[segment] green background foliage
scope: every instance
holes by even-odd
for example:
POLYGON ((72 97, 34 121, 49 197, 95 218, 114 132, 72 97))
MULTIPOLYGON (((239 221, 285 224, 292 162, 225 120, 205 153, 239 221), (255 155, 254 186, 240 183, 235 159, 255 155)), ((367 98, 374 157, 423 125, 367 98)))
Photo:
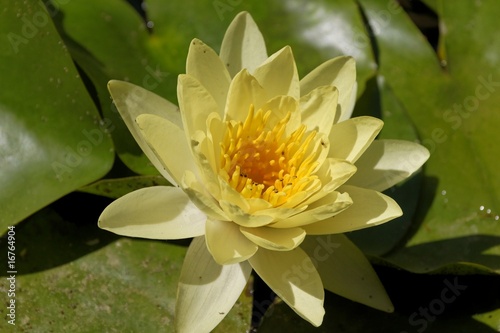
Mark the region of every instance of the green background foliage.
MULTIPOLYGON (((347 235, 370 257, 396 306, 395 314, 382 313, 327 293, 325 323, 318 330, 303 322, 285 305, 278 302, 265 314, 260 332, 414 332, 425 328, 426 332, 498 332, 500 327, 500 186, 498 134, 500 123, 500 37, 496 30, 500 7, 495 0, 450 2, 445 0, 401 1, 406 11, 393 0, 369 0, 201 1, 145 1, 141 10, 122 0, 1 1, 0 26, 0 229, 16 224, 17 306, 16 326, 20 331, 125 332, 171 332, 177 281, 188 242, 162 242, 121 238, 96 228, 97 217, 110 200, 140 187, 166 184, 138 148, 112 104, 106 86, 109 79, 128 80, 176 103, 177 75, 183 73, 189 43, 195 36, 218 51, 226 28, 238 11, 249 10, 263 33, 270 54, 288 44, 293 50, 301 77, 327 59, 347 53, 356 59, 359 89, 355 115, 367 114, 383 118, 385 125, 380 137, 419 141, 431 151, 431 157, 419 174, 386 192, 401 204, 405 216, 378 227, 347 235), (420 308, 436 306, 446 282, 456 279, 467 288, 431 320, 420 314, 420 308)), ((249 328, 252 303, 251 284, 216 332, 243 332, 249 328)), ((1 269, 0 289, 3 298, 7 294, 6 269, 1 269)), ((2 319, 0 331, 14 328, 2 319)), ((6 255, 7 240, 4 236, 0 241, 6 255)), ((6 307, 0 307, 0 314, 6 318, 6 307)), ((412 163, 411 156, 400 163, 412 163)))

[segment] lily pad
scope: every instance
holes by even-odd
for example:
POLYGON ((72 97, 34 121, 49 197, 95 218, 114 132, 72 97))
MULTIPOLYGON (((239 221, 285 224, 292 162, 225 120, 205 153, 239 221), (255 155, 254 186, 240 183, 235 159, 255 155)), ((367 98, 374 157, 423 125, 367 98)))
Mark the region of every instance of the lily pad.
POLYGON ((0 230, 5 231, 7 226, 16 223, 55 200, 79 187, 101 178, 112 166, 114 155, 108 132, 113 131, 113 124, 107 119, 101 119, 81 79, 65 46, 54 27, 51 19, 52 13, 37 1, 11 2, 4 0, 0 17, 0 30, 4 32, 0 37, 0 71, 2 75, 0 82, 0 158, 2 171, 0 175, 0 204, 2 211, 0 218, 0 230))
POLYGON ((498 150, 494 144, 497 129, 500 124, 500 115, 496 110, 500 102, 500 95, 495 93, 500 87, 499 59, 496 55, 500 49, 500 38, 492 38, 500 10, 494 1, 473 2, 453 7, 445 1, 436 1, 441 26, 441 53, 447 57, 441 60, 405 13, 401 11, 387 16, 387 1, 362 1, 361 5, 372 28, 379 52, 379 73, 391 86, 394 94, 406 109, 420 136, 422 143, 431 151, 431 156, 425 167, 425 178, 415 221, 418 225, 413 234, 408 234, 405 246, 385 258, 390 262, 413 272, 429 272, 449 264, 459 262, 472 262, 499 272, 500 252, 500 231, 498 219, 500 212, 500 175, 496 172, 498 161, 498 150))

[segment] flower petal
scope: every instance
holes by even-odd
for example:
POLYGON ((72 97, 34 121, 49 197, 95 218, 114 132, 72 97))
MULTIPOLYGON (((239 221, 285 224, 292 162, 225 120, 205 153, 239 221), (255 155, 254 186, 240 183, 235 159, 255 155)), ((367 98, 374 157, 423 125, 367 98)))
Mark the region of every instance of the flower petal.
POLYGON ((299 247, 289 251, 273 251, 260 248, 254 256, 248 260, 253 268, 266 284, 287 304, 300 316, 316 327, 321 325, 325 311, 323 307, 324 297, 324 291, 321 279, 312 262, 308 255, 299 247))
POLYGON ((305 211, 290 217, 288 219, 279 221, 271 225, 272 228, 284 228, 299 227, 320 221, 329 218, 338 214, 352 205, 352 201, 350 197, 347 193, 340 193, 335 191, 314 202, 305 211))
POLYGON ((184 175, 181 185, 184 191, 195 205, 210 218, 223 221, 229 221, 229 218, 225 214, 220 207, 217 202, 210 193, 206 193, 206 191, 199 182, 196 177, 191 171, 187 170, 184 175))
POLYGON ((330 147, 329 157, 344 159, 350 162, 354 162, 359 158, 372 142, 383 127, 383 122, 379 119, 367 116, 363 116, 350 119, 333 125, 329 137, 330 143, 330 147))
POLYGON ((258 246, 243 235, 238 225, 232 222, 228 222, 208 219, 206 223, 206 240, 208 249, 217 263, 221 265, 232 264, 246 260, 255 254, 258 249, 258 246))
POLYGON ((327 158, 319 169, 316 174, 321 181, 322 185, 321 189, 315 193, 310 197, 303 203, 307 205, 316 201, 322 198, 326 195, 332 192, 345 183, 356 172, 357 168, 351 163, 347 161, 333 158, 327 158))
POLYGON ((356 89, 356 68, 354 59, 351 57, 341 56, 329 60, 318 66, 303 78, 300 82, 300 88, 302 96, 307 94, 314 89, 320 86, 329 85, 335 86, 339 92, 338 104, 339 106, 337 117, 340 119, 347 119, 342 115, 345 113, 349 113, 350 108, 352 111, 353 99, 352 94, 356 89))
POLYGON ((317 269, 324 284, 324 288, 332 292, 349 299, 383 311, 390 312, 394 310, 393 306, 382 284, 378 278, 370 263, 359 249, 343 234, 336 235, 314 236, 307 237, 301 245, 301 247, 310 257, 315 259, 317 269))
POLYGON ((252 72, 267 59, 267 53, 264 39, 256 23, 248 12, 241 12, 233 20, 226 31, 221 46, 220 57, 233 78, 241 69, 246 68, 252 72))
POLYGON ((233 120, 241 122, 244 122, 248 114, 250 105, 254 106, 255 110, 259 110, 265 103, 268 99, 265 91, 254 77, 245 69, 236 75, 232 81, 229 89, 225 112, 225 121, 229 120, 233 120))
POLYGON ((246 262, 221 266, 216 263, 207 249, 204 237, 194 238, 188 249, 181 272, 178 288, 174 326, 177 333, 210 332, 218 325, 231 309, 245 287, 251 272, 251 266, 246 262))
POLYGON ((248 213, 251 212, 251 207, 248 200, 239 192, 234 189, 221 175, 218 179, 219 179, 219 183, 221 190, 221 196, 222 200, 226 201, 241 208, 241 210, 248 213))
POLYGON ((300 98, 301 121, 307 126, 308 130, 314 130, 323 133, 327 136, 330 134, 331 128, 334 123, 337 108, 338 94, 338 90, 332 86, 321 86, 313 90, 306 95, 300 98))
POLYGON ((413 142, 398 140, 375 140, 357 161, 358 171, 346 184, 354 185, 379 191, 383 191, 409 177, 422 166, 429 156, 429 152, 425 147, 413 142))
POLYGON ((151 162, 162 175, 173 185, 177 185, 177 183, 169 173, 164 169, 162 164, 145 141, 141 134, 135 120, 140 114, 154 114, 168 120, 182 131, 182 125, 181 116, 178 107, 161 97, 141 87, 127 82, 115 80, 111 80, 108 84, 108 89, 113 99, 113 101, 127 127, 140 147, 151 162))
POLYGON ((198 167, 199 173, 203 183, 203 187, 214 197, 219 200, 221 196, 220 191, 219 180, 216 171, 219 168, 216 164, 213 147, 214 145, 209 137, 202 131, 198 131, 193 134, 190 141, 195 163, 198 167))
POLYGON ((266 91, 269 98, 282 95, 290 96, 297 100, 300 98, 300 87, 297 69, 290 46, 285 46, 285 47, 273 54, 261 65, 253 72, 253 74, 260 84, 266 91))
POLYGON ((271 250, 278 251, 288 251, 293 249, 300 245, 304 239, 306 235, 305 231, 303 229, 299 228, 276 229, 267 227, 250 228, 240 227, 241 233, 254 243, 261 247, 271 250))
POLYGON ((256 215, 265 215, 270 216, 272 217, 274 221, 279 220, 283 220, 288 218, 293 215, 297 214, 305 210, 309 206, 305 205, 301 205, 300 207, 288 208, 283 207, 283 206, 264 209, 253 212, 252 213, 256 215))
POLYGON ((402 215, 401 209, 393 199, 379 192, 373 190, 365 189, 353 186, 343 185, 338 190, 342 192, 346 192, 351 196, 353 203, 348 209, 333 217, 310 225, 303 226, 308 235, 317 235, 343 233, 378 225, 393 219, 402 215))
POLYGON ((250 227, 260 227, 266 225, 270 223, 274 220, 272 216, 264 215, 257 215, 251 214, 245 211, 239 206, 235 204, 225 200, 220 200, 219 204, 224 211, 227 216, 234 222, 241 226, 250 227))
POLYGON ((183 131, 168 120, 152 114, 142 114, 136 119, 140 132, 152 151, 163 167, 174 180, 176 184, 180 184, 183 174, 185 170, 197 170, 189 145, 188 145, 183 131))
POLYGON ((155 186, 141 189, 129 193, 111 203, 101 214, 98 224, 100 228, 125 236, 153 239, 181 239, 204 235, 206 216, 193 205, 185 193, 180 188, 164 186, 155 186))
POLYGON ((269 117, 266 123, 266 130, 272 130, 275 125, 281 121, 287 116, 288 112, 290 112, 290 118, 286 126, 285 134, 289 135, 299 127, 301 123, 301 119, 300 110, 298 106, 298 101, 290 96, 276 96, 265 103, 261 108, 264 112, 271 110, 272 112, 269 117))
POLYGON ((341 122, 351 118, 354 108, 356 103, 358 86, 357 82, 355 82, 352 89, 351 93, 351 97, 349 101, 345 101, 339 118, 336 122, 341 122))
POLYGON ((214 50, 198 39, 195 39, 191 42, 188 54, 186 66, 186 74, 194 77, 205 87, 212 96, 219 107, 219 113, 222 117, 231 79, 231 78, 225 66, 220 58, 214 50))
POLYGON ((179 75, 178 80, 177 92, 182 119, 187 140, 189 141, 194 133, 199 130, 206 132, 206 123, 208 116, 212 113, 219 113, 219 107, 209 91, 194 77, 186 74, 183 75, 179 75))

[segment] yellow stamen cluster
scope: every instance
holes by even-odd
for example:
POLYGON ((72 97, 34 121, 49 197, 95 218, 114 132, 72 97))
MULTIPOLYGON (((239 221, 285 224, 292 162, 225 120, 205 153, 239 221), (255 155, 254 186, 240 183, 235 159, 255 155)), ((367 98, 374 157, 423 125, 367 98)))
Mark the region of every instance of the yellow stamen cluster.
POLYGON ((221 147, 221 169, 226 177, 229 184, 246 198, 261 198, 269 202, 275 207, 281 205, 290 197, 306 188, 317 176, 312 174, 318 164, 316 153, 312 147, 317 132, 313 131, 305 138, 306 126, 302 125, 287 137, 285 133, 286 127, 290 119, 290 112, 270 130, 265 128, 272 111, 265 112, 261 109, 254 113, 254 106, 251 105, 245 123, 226 122, 227 128, 221 147))

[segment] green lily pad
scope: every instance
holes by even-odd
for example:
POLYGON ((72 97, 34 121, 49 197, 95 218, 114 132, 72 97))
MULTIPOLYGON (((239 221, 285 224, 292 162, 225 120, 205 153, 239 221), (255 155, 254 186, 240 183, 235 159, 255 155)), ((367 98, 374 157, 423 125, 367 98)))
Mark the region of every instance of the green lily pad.
POLYGON ((495 93, 500 87, 499 59, 496 55, 500 49, 500 39, 492 38, 500 10, 494 1, 451 5, 444 1, 436 1, 442 28, 440 45, 445 51, 446 59, 443 63, 404 12, 397 12, 382 17, 381 13, 388 13, 386 1, 360 1, 375 34, 379 55, 379 74, 390 84, 397 99, 403 104, 423 143, 431 151, 431 156, 425 167, 425 176, 415 222, 419 225, 407 238, 405 245, 384 258, 392 263, 414 272, 430 272, 455 262, 472 262, 500 272, 500 230, 498 222, 500 211, 500 175, 496 172, 498 161, 498 150, 494 144, 500 116, 496 109, 500 103, 500 95, 495 93))
POLYGON ((7 226, 16 223, 50 203, 77 188, 101 178, 112 166, 114 154, 108 132, 113 131, 113 124, 107 119, 101 119, 85 88, 66 48, 53 25, 50 14, 39 1, 14 2, 3 1, 0 15, 0 69, 0 147, 1 175, 0 205, 3 211, 0 217, 0 230, 5 231, 7 226))

